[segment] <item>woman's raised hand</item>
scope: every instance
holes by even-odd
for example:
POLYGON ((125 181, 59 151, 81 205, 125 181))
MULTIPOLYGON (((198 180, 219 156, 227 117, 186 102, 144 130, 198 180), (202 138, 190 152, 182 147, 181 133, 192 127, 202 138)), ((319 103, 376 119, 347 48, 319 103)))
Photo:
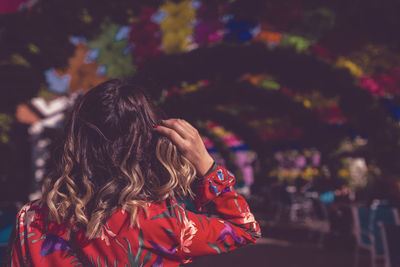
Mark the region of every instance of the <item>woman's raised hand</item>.
POLYGON ((197 130, 190 124, 186 121, 182 119, 168 119, 162 121, 164 126, 158 125, 154 126, 154 130, 168 137, 177 147, 184 156, 194 165, 199 176, 204 176, 211 167, 214 161, 207 151, 203 142, 197 130))

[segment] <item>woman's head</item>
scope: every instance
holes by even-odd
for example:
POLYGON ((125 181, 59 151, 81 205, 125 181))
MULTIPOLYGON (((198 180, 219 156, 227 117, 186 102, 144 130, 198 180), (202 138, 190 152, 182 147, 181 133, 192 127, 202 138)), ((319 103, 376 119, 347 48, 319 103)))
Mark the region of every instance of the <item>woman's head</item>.
POLYGON ((69 217, 75 222, 85 226, 89 238, 97 237, 101 232, 101 227, 115 209, 120 207, 130 213, 132 226, 137 223, 137 214, 142 209, 146 210, 146 203, 153 201, 161 200, 177 193, 182 195, 191 194, 190 184, 195 176, 195 171, 192 165, 183 157, 179 153, 176 148, 169 140, 153 131, 153 125, 158 124, 165 118, 163 114, 151 101, 145 92, 137 86, 117 80, 111 80, 95 87, 77 101, 65 126, 64 136, 54 152, 53 163, 50 169, 50 174, 43 187, 43 197, 49 209, 51 218, 59 222, 66 221, 69 217))

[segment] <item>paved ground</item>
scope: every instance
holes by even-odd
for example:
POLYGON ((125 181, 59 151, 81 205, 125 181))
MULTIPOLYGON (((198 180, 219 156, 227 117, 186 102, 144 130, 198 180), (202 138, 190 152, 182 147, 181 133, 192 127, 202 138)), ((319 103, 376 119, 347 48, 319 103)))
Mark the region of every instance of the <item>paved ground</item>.
MULTIPOLYGON (((233 267, 250 267, 254 266, 277 267, 349 267, 353 266, 353 251, 350 249, 326 249, 310 244, 298 244, 280 240, 267 239, 263 238, 257 244, 248 246, 226 254, 202 257, 197 259, 192 263, 185 266, 192 267, 222 267, 226 266, 233 267)), ((364 267, 365 265, 359 265, 364 267)))
MULTIPOLYGON (((351 234, 340 236, 329 233, 329 226, 322 222, 300 223, 272 223, 265 220, 258 213, 257 217, 261 227, 263 237, 255 244, 244 247, 226 254, 202 257, 197 259, 192 263, 184 266, 193 267, 251 267, 255 266, 270 267, 353 267, 354 257, 354 239, 351 234)), ((360 255, 360 263, 359 267, 370 267, 368 254, 360 255)))

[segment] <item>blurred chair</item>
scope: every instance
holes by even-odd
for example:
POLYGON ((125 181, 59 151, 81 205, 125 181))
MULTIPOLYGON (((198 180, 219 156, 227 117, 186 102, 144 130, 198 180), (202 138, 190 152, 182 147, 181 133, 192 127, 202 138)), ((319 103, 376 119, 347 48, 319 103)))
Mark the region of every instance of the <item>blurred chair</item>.
POLYGON ((385 266, 386 260, 387 251, 385 251, 384 246, 383 238, 381 228, 380 230, 379 224, 392 225, 399 225, 400 223, 398 212, 395 208, 389 207, 381 204, 385 203, 379 201, 375 201, 371 206, 371 227, 374 237, 375 242, 374 243, 374 248, 376 256, 376 261, 381 265, 385 266))
POLYGON ((380 231, 382 236, 382 240, 384 251, 384 256, 385 260, 384 263, 384 267, 400 267, 400 255, 398 250, 400 247, 400 226, 398 225, 390 225, 379 222, 378 224, 380 228, 380 231))
POLYGON ((382 223, 386 225, 399 225, 400 222, 398 213, 396 209, 383 205, 378 201, 374 201, 371 207, 356 206, 352 207, 352 210, 354 222, 354 234, 356 238, 356 242, 354 266, 358 267, 359 253, 361 249, 366 249, 370 254, 372 266, 385 265, 387 256, 384 245, 384 242, 382 238, 382 231, 380 228, 379 224, 382 223))
POLYGON ((297 191, 295 186, 285 186, 285 194, 283 199, 282 197, 282 203, 284 207, 283 214, 287 218, 289 222, 309 222, 313 220, 313 203, 312 199, 305 194, 305 192, 297 191))
POLYGON ((302 227, 307 233, 307 240, 311 240, 319 246, 323 246, 324 237, 330 230, 328 218, 328 212, 325 204, 321 201, 317 192, 309 191, 307 187, 303 187, 304 190, 298 191, 296 187, 292 186, 286 186, 287 199, 290 201, 285 202, 284 209, 284 216, 287 216, 288 222, 296 225, 296 227, 302 227))
POLYGON ((370 215, 371 211, 369 207, 359 206, 352 206, 353 224, 353 231, 356 241, 355 247, 354 262, 354 267, 359 267, 359 256, 362 249, 367 250, 370 256, 370 261, 372 266, 375 266, 375 260, 374 241, 374 237, 371 232, 370 225, 370 215))

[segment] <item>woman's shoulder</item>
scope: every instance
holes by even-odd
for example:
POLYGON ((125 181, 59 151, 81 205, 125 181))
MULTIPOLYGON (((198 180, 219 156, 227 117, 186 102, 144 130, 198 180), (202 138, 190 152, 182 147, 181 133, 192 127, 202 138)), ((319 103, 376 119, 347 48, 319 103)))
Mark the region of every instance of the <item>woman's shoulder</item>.
POLYGON ((43 203, 40 199, 38 200, 31 201, 22 206, 19 210, 16 215, 15 226, 17 231, 21 234, 23 233, 29 235, 35 235, 43 233, 45 231, 47 218, 47 212, 43 203))
POLYGON ((17 221, 21 222, 23 225, 30 224, 35 220, 42 218, 45 214, 45 208, 41 199, 36 199, 38 200, 31 201, 22 206, 17 213, 16 218, 17 216, 17 221))
POLYGON ((43 208, 43 203, 41 199, 39 199, 32 201, 28 202, 20 208, 16 216, 18 221, 19 220, 29 221, 42 214, 43 208))

